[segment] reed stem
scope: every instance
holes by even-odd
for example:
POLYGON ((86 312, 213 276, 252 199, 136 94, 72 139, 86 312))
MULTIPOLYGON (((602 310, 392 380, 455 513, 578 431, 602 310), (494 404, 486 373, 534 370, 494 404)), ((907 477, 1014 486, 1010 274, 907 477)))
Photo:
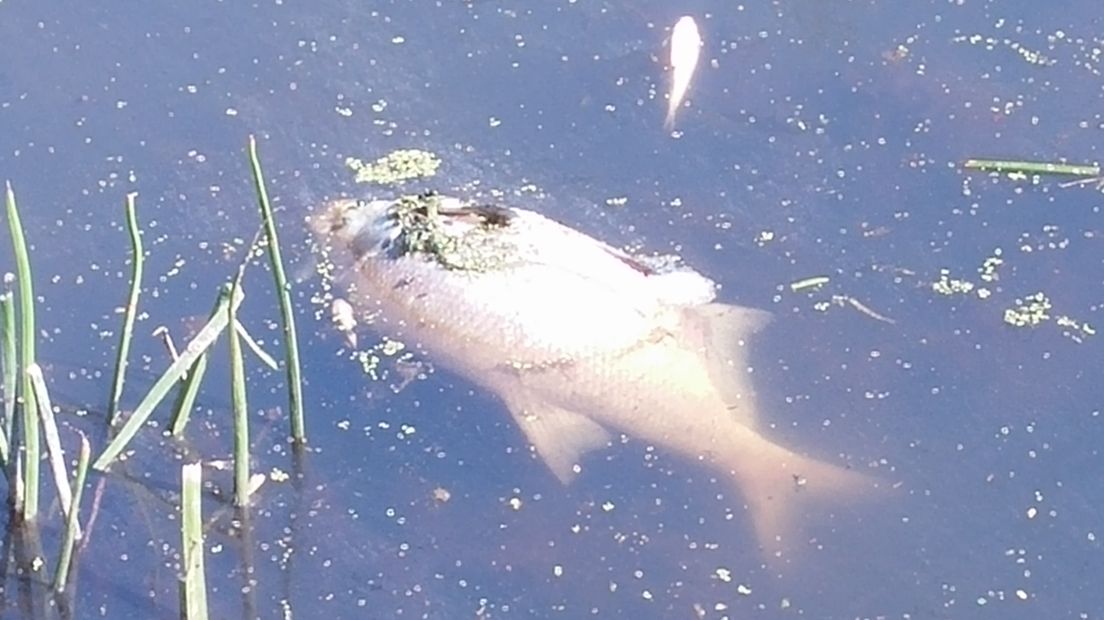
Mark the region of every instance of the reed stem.
POLYGON ((125 310, 119 345, 117 351, 114 377, 109 400, 107 418, 110 426, 115 423, 119 403, 124 385, 129 353, 141 287, 144 258, 142 243, 136 212, 136 193, 129 193, 126 197, 126 218, 132 249, 132 262, 131 285, 125 310))
POLYGON ((290 292, 290 287, 285 272, 281 255, 275 221, 271 207, 259 158, 255 138, 251 135, 248 142, 249 157, 266 237, 268 254, 278 294, 287 359, 286 363, 290 405, 292 438, 298 443, 304 443, 306 439, 303 415, 301 375, 294 313, 290 292))

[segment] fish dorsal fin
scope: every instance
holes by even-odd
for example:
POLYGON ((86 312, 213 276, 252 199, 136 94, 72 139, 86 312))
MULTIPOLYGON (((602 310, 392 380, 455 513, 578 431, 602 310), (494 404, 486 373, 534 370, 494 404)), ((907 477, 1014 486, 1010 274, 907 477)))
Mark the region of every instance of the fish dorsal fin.
POLYGON ((726 405, 739 422, 751 428, 757 427, 754 393, 748 373, 747 347, 750 336, 768 324, 771 319, 770 313, 762 310, 718 303, 710 303, 684 309, 683 329, 686 342, 697 349, 708 370, 711 381, 726 405))
POLYGON ((587 416, 555 406, 534 397, 515 397, 507 399, 507 404, 516 422, 547 466, 562 483, 567 484, 574 477, 579 460, 585 453, 606 446, 610 437, 606 430, 587 416))

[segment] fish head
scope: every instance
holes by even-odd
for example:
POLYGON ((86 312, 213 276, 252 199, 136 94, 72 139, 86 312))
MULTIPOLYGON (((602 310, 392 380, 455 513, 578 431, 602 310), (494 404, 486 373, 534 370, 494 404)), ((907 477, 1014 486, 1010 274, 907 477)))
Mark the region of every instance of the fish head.
POLYGON ((394 215, 394 202, 387 200, 364 200, 343 198, 331 201, 325 205, 320 214, 312 219, 312 228, 317 237, 330 247, 348 248, 355 259, 371 258, 392 254, 403 230, 394 215))
POLYGON ((317 219, 312 219, 312 227, 324 250, 335 250, 358 263, 370 262, 379 263, 409 258, 437 264, 451 270, 482 272, 499 268, 518 259, 518 214, 516 210, 495 205, 469 203, 457 198, 426 193, 417 195, 406 195, 393 200, 335 200, 324 207, 317 219))
POLYGON ((395 200, 374 200, 338 199, 327 204, 318 219, 311 222, 315 233, 350 249, 356 258, 381 257, 395 258, 407 253, 434 253, 442 241, 462 238, 470 234, 496 236, 512 223, 516 214, 514 210, 493 205, 469 204, 457 198, 427 193, 418 195, 403 196, 395 200))

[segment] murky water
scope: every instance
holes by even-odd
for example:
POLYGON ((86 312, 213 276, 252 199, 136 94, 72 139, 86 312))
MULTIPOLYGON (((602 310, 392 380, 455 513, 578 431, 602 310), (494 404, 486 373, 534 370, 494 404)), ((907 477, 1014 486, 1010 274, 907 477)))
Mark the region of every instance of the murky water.
MULTIPOLYGON (((205 3, 188 7, 0 4, 0 177, 13 180, 33 253, 43 335, 39 352, 60 405, 66 445, 82 427, 102 446, 102 417, 128 271, 122 197, 136 190, 149 258, 128 407, 150 386, 168 359, 152 330, 162 324, 180 339, 208 312, 218 285, 231 275, 258 223, 244 147, 248 133, 257 134, 298 289, 311 451, 296 460, 286 441, 283 374, 251 369, 257 471, 292 474, 264 485, 246 523, 224 507, 232 475, 210 470, 208 580, 213 617, 600 617, 1035 618, 1098 617, 1104 605, 1093 576, 1102 570, 1100 340, 1055 318, 1098 325, 1103 302, 1100 191, 1060 186, 1058 177, 1018 181, 960 169, 969 156, 1091 163, 1099 159, 1104 58, 1100 7, 1086 0, 1044 10, 1031 2, 800 3, 601 3, 205 3), (723 285, 722 300, 774 311, 775 322, 755 340, 753 359, 769 436, 825 459, 843 455, 900 487, 861 505, 837 505, 806 520, 801 551, 778 566, 763 563, 742 507, 707 471, 629 438, 587 459, 585 475, 565 489, 534 458, 494 397, 441 370, 395 392, 337 354, 344 344, 309 300, 317 288, 302 219, 326 198, 370 191, 354 185, 342 161, 407 147, 433 149, 446 163, 430 187, 509 197, 615 244, 677 252, 723 285), (663 132, 667 28, 682 14, 695 14, 707 46, 675 138, 663 132), (1003 312, 1036 291, 1050 298, 1053 318, 1031 330, 1007 326, 1003 312), (943 269, 988 291, 946 296, 931 289, 943 269), (794 293, 788 283, 819 274, 832 279, 825 288, 794 293), (978 272, 995 255, 997 280, 978 272), (858 310, 848 298, 894 322, 858 310)), ((181 457, 225 460, 231 452, 228 375, 220 349, 187 445, 166 444, 148 428, 126 468, 88 482, 99 512, 79 561, 69 617, 175 617, 179 539, 175 510, 181 457)), ((262 269, 248 275, 245 322, 277 352, 276 306, 262 269)), ((4 587, 6 617, 26 617, 37 599, 9 572, 4 587)), ((58 517, 46 506, 42 541, 51 571, 58 517)))

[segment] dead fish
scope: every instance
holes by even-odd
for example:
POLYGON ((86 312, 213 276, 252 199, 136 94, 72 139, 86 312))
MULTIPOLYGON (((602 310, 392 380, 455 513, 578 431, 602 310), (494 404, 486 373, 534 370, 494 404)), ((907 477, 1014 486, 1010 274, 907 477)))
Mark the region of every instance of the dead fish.
POLYGON ((351 304, 346 300, 342 298, 334 298, 331 304, 331 320, 336 329, 344 335, 346 343, 351 349, 356 349, 358 342, 355 330, 357 323, 354 310, 351 304))
POLYGON ((668 99, 668 108, 664 126, 667 131, 671 131, 674 126, 675 115, 687 93, 697 66, 703 41, 695 21, 691 16, 682 16, 673 27, 670 43, 671 88, 668 99))
POLYGON ((716 302, 713 281, 669 257, 643 258, 629 254, 529 210, 472 204, 450 197, 427 195, 373 201, 340 200, 330 203, 311 223, 336 268, 355 288, 350 299, 359 312, 380 315, 379 329, 419 345, 433 358, 499 395, 540 458, 563 484, 579 473, 582 455, 608 446, 611 431, 622 432, 686 458, 703 461, 729 480, 745 502, 761 547, 780 554, 804 499, 874 489, 874 480, 844 467, 804 457, 759 433, 759 411, 748 373, 746 340, 770 320, 764 311, 716 302))

